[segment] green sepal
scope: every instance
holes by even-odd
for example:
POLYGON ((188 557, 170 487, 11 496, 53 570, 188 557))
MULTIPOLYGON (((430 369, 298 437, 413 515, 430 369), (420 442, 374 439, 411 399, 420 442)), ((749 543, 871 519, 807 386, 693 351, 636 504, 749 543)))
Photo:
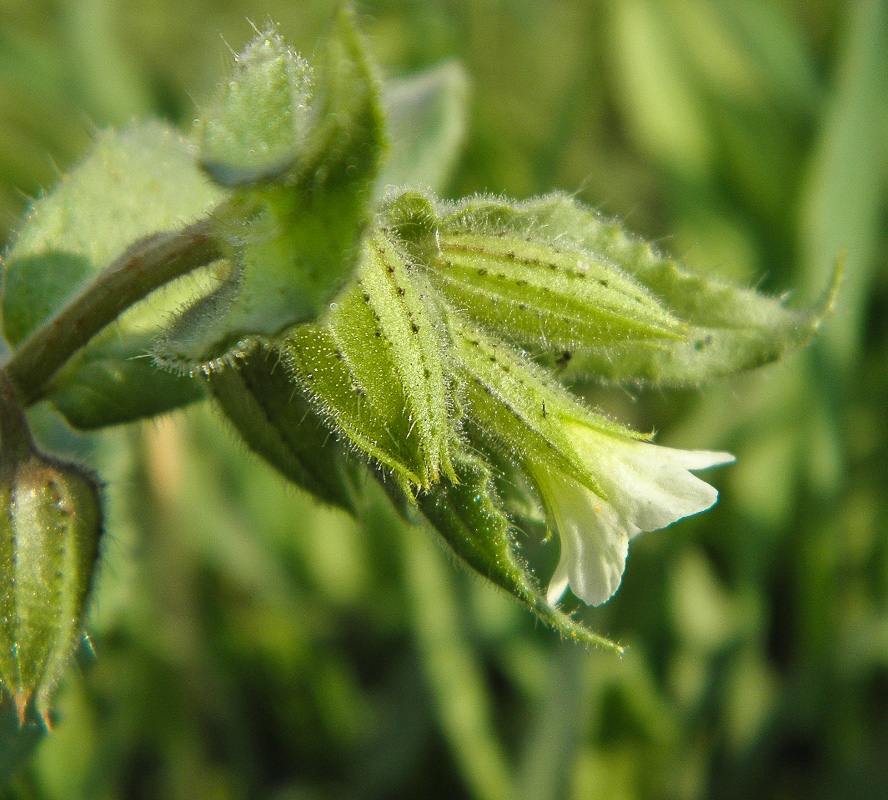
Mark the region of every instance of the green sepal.
POLYGON ((244 356, 239 357, 235 368, 215 371, 206 375, 209 388, 219 407, 248 446, 282 473, 286 478, 327 503, 357 514, 359 497, 358 465, 337 444, 332 433, 319 416, 301 388, 294 383, 281 361, 281 354, 271 342, 256 339, 251 346, 243 345, 244 356))
MULTIPOLYGON (((338 435, 342 443, 360 456, 372 458, 392 470, 406 491, 410 485, 420 485, 427 465, 419 446, 418 436, 412 434, 406 414, 400 413, 394 417, 387 416, 365 399, 365 390, 357 381, 333 339, 330 330, 324 326, 310 323, 296 326, 279 343, 283 362, 297 384, 304 386, 318 413, 338 435)), ((396 401, 405 397, 390 372, 378 377, 395 393, 386 395, 396 401)))
MULTIPOLYGON (((238 174, 233 198, 215 213, 217 235, 225 244, 231 269, 223 284, 185 310, 156 345, 159 363, 178 371, 195 371, 214 361, 224 361, 231 346, 250 335, 274 337, 293 324, 317 320, 354 271, 361 236, 373 213, 371 205, 385 140, 380 87, 349 8, 341 8, 327 42, 316 89, 308 102, 305 133, 299 135, 296 157, 282 174, 256 176, 253 182, 238 174)), ((269 126, 269 139, 276 143, 280 135, 277 119, 264 114, 251 123, 251 136, 258 136, 262 125, 269 126)))
POLYGON ((496 200, 469 205, 473 217, 504 218, 509 226, 528 231, 528 237, 557 238, 561 246, 579 248, 615 265, 646 291, 680 326, 681 336, 658 338, 653 346, 631 339, 608 341, 582 339, 572 348, 562 348, 556 337, 548 337, 548 327, 535 344, 561 361, 566 349, 571 357, 561 373, 564 379, 600 379, 631 382, 647 382, 665 386, 687 386, 770 363, 807 343, 833 304, 841 280, 842 264, 838 262, 831 282, 820 301, 807 310, 786 309, 781 298, 773 298, 749 289, 739 288, 717 278, 692 273, 674 260, 659 253, 648 243, 627 233, 619 223, 604 217, 567 196, 555 194, 510 207, 496 200))
POLYGON ((9 458, 6 449, 0 477, 0 652, 0 682, 12 699, 23 721, 30 703, 46 721, 52 693, 62 676, 81 637, 84 611, 96 564, 102 524, 101 505, 96 481, 81 468, 50 459, 35 452, 23 459, 9 458))
MULTIPOLYGON (((381 375, 390 374, 406 400, 399 408, 409 419, 408 436, 416 435, 425 465, 422 474, 424 487, 436 481, 441 471, 450 470, 448 450, 451 434, 449 419, 451 400, 442 357, 443 341, 434 318, 437 310, 408 256, 398 239, 385 230, 376 230, 369 237, 357 276, 357 292, 345 298, 330 318, 328 323, 336 341, 370 400, 379 407, 386 403, 385 395, 392 395, 391 388, 380 380, 381 375), (381 344, 385 350, 375 356, 387 363, 374 365, 371 353, 381 344), (363 315, 363 325, 355 324, 363 315)), ((400 410, 389 407, 389 413, 400 410)))
POLYGON ((548 603, 516 554, 509 521, 503 512, 488 470, 480 460, 464 453, 454 457, 455 480, 446 476, 429 491, 420 493, 416 500, 418 508, 456 555, 472 569, 518 599, 541 619, 565 637, 588 644, 622 652, 619 645, 595 633, 548 603))
POLYGON ((645 349, 658 348, 668 341, 684 341, 685 331, 681 321, 666 309, 656 297, 607 254, 581 246, 564 235, 567 231, 537 223, 534 203, 512 204, 499 200, 481 198, 439 208, 433 249, 428 251, 426 262, 434 283, 450 303, 488 327, 521 344, 531 344, 548 349, 624 343, 645 349))
POLYGON ((561 375, 567 380, 600 379, 622 382, 641 382, 673 387, 696 386, 713 379, 775 362, 808 343, 832 309, 842 282, 844 263, 842 258, 837 259, 829 285, 815 305, 800 309, 785 307, 783 300, 683 270, 675 261, 661 259, 648 245, 639 246, 637 273, 639 280, 660 296, 665 304, 686 322, 687 339, 649 351, 617 345, 610 348, 588 348, 572 357, 561 375))
POLYGON ((484 446, 493 446, 518 462, 540 463, 569 474, 605 499, 605 494, 593 469, 579 455, 563 424, 564 419, 575 419, 600 430, 640 439, 648 438, 586 408, 545 370, 508 344, 490 338, 478 327, 454 315, 448 320, 462 399, 471 410, 467 431, 484 446))
POLYGON ((321 415, 359 451, 391 469, 402 485, 428 488, 450 469, 449 447, 454 434, 450 425, 451 394, 441 354, 441 335, 432 317, 434 306, 416 285, 409 260, 390 233, 378 228, 365 240, 357 274, 351 285, 340 294, 321 324, 298 325, 289 330, 280 345, 283 358, 295 381, 306 387, 321 415))

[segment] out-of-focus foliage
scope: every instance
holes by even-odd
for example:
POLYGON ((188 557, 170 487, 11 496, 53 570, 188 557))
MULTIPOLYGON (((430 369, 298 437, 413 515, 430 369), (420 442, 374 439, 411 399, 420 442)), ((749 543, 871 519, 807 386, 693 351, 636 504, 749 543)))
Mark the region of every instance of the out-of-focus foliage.
MULTIPOLYGON (((723 496, 714 511, 636 541, 620 593, 601 609, 581 611, 592 625, 630 647, 623 659, 561 643, 495 590, 456 570, 424 530, 406 527, 381 499, 369 501, 360 523, 308 500, 240 448, 218 420, 198 406, 164 421, 77 441, 44 412, 43 444, 90 453, 108 482, 109 532, 90 627, 96 658, 65 682, 56 729, 8 791, 35 798, 292 798, 881 797, 888 782, 888 286, 888 6, 879 0, 798 2, 775 0, 390 2, 361 6, 367 37, 390 77, 460 59, 472 80, 468 144, 444 196, 490 191, 520 198, 558 188, 576 192, 696 267, 811 300, 839 249, 847 250, 847 286, 819 341, 787 362, 694 394, 590 388, 590 398, 635 427, 659 429, 658 442, 734 451, 738 462, 717 476, 723 496)), ((158 114, 187 127, 229 59, 223 40, 237 51, 268 18, 309 57, 332 16, 332 2, 115 0, 4 0, 0 5, 0 220, 5 238, 27 202, 86 150, 93 128, 158 114)), ((543 571, 554 568, 558 544, 542 544, 543 523, 522 535, 526 556, 543 571)))

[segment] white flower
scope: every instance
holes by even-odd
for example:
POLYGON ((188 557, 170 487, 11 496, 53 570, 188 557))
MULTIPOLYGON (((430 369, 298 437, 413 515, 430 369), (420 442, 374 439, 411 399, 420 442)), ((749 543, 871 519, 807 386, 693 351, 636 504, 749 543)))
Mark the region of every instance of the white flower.
POLYGON ((565 421, 576 450, 598 479, 607 501, 566 473, 531 464, 527 465, 560 535, 561 547, 560 559, 547 591, 548 602, 553 605, 559 601, 569 585, 574 594, 588 604, 597 606, 607 601, 617 590, 624 570, 629 540, 640 532, 662 528, 680 519, 708 509, 717 501, 717 490, 689 472, 733 462, 734 458, 730 453, 673 449, 604 432, 573 422, 565 421))

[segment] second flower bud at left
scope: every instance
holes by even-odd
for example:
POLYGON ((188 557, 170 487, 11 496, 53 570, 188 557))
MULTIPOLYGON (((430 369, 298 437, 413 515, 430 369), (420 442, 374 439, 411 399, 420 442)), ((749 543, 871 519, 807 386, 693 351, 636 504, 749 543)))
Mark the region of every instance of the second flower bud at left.
POLYGON ((5 405, 0 426, 0 684, 14 704, 23 724, 31 704, 49 728, 49 712, 52 695, 82 638, 84 614, 98 558, 102 519, 99 490, 95 480, 85 469, 44 456, 33 445, 23 415, 5 405))

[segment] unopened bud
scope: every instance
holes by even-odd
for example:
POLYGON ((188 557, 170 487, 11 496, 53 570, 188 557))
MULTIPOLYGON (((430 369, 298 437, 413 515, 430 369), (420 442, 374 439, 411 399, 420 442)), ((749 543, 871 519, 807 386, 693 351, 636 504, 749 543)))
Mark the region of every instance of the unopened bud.
MULTIPOLYGON (((0 414, 0 576, 0 682, 10 695, 22 722, 31 701, 47 723, 51 693, 59 681, 82 634, 82 619, 97 559, 102 516, 97 483, 84 469, 43 456, 33 446, 21 410, 7 403, 0 414)), ((5 392, 1 404, 10 397, 5 392)))

